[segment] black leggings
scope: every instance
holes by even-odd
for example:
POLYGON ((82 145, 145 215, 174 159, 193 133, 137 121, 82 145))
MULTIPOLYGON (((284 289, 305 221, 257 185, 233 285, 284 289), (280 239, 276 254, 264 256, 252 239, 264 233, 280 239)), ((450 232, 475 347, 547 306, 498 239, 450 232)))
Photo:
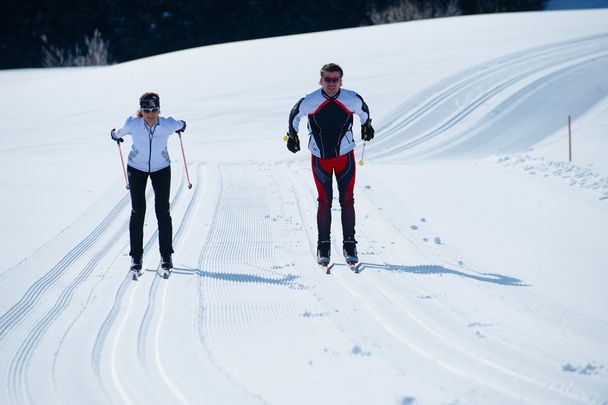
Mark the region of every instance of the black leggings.
POLYGON ((143 231, 146 208, 146 202, 145 193, 148 176, 150 176, 155 196, 155 211, 158 223, 159 241, 159 247, 161 256, 168 256, 173 253, 172 242, 172 220, 170 214, 170 202, 169 204, 170 193, 171 173, 170 166, 155 172, 149 173, 127 166, 132 207, 130 222, 130 256, 135 257, 142 257, 143 253, 143 231))

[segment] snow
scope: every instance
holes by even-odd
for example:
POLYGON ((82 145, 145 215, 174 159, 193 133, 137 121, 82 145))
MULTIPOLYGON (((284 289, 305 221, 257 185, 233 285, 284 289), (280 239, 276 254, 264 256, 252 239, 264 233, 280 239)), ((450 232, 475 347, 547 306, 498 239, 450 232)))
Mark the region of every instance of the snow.
POLYGON ((2 266, 0 270, 0 403, 124 403, 415 404, 608 403, 608 310, 605 236, 608 230, 608 79, 608 9, 587 10, 457 17, 259 40, 192 49, 107 67, 0 71, 0 113, 4 117, 0 187, 2 266), (342 261, 338 201, 332 225, 332 275, 323 274, 314 262, 316 195, 307 152, 289 154, 282 139, 290 109, 300 97, 317 87, 319 66, 333 60, 345 68, 344 86, 362 94, 371 108, 377 138, 366 145, 364 165, 358 166, 356 190, 357 234, 361 273, 354 275, 342 261), (171 139, 175 271, 169 280, 162 280, 151 192, 145 230, 144 275, 136 283, 127 276, 129 202, 116 145, 109 140, 109 131, 136 110, 138 97, 147 90, 160 92, 163 114, 189 122, 183 138, 193 189, 188 190, 178 138, 171 139), (573 162, 568 161, 568 115, 572 116, 573 162))

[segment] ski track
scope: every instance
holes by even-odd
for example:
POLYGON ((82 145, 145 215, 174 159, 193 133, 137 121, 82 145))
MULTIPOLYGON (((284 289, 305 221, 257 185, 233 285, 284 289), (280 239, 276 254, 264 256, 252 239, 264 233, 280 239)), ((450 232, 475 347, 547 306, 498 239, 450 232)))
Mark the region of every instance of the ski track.
MULTIPOLYGON (((392 336, 403 344, 405 350, 412 350, 419 355, 467 381, 474 381, 502 395, 504 401, 543 402, 550 396, 555 401, 586 401, 590 399, 573 387, 565 387, 554 383, 541 373, 547 370, 525 371, 517 367, 517 361, 501 359, 497 361, 494 356, 481 350, 472 350, 467 342, 470 337, 458 335, 441 325, 441 321, 427 319, 411 311, 411 305, 402 299, 402 293, 394 279, 370 274, 362 281, 366 268, 391 267, 379 252, 372 252, 372 258, 379 261, 378 265, 366 262, 360 263, 362 273, 358 275, 334 267, 332 274, 343 288, 367 309, 378 323, 392 336), (517 393, 521 384, 527 384, 529 398, 523 398, 517 393), (423 331, 423 336, 413 335, 409 330, 423 331), (397 316, 378 310, 390 308, 397 316), (504 381, 510 382, 506 388, 504 381), (412 323, 410 328, 406 323, 412 323)), ((402 243, 414 248, 417 254, 430 263, 440 263, 456 268, 458 254, 441 245, 442 253, 433 252, 413 240, 403 232, 403 221, 377 215, 377 220, 385 222, 383 229, 387 227, 393 228, 403 239, 402 243)), ((521 281, 499 275, 495 278, 485 277, 488 273, 460 265, 470 275, 453 270, 454 275, 469 277, 480 282, 490 282, 509 287, 526 287, 521 281)), ((494 343, 504 347, 526 363, 533 357, 534 362, 546 362, 548 358, 534 352, 519 353, 531 337, 515 339, 514 343, 494 338, 494 343)), ((439 300, 433 300, 440 305, 442 311, 461 324, 466 324, 466 320, 449 305, 439 300)), ((299 190, 297 201, 315 201, 316 191, 310 184, 307 193, 299 190)), ((306 219, 315 208, 310 206, 308 216, 298 207, 303 222, 311 222, 307 228, 313 228, 312 221, 306 219)), ((308 233, 311 254, 315 251, 315 239, 308 233)), ((291 166, 286 172, 300 175, 300 183, 303 176, 291 166)), ((377 211, 377 205, 368 199, 365 204, 370 204, 377 211)), ((384 189, 383 198, 390 198, 390 192, 384 189)), ((400 212, 409 216, 407 210, 398 209, 394 212, 400 212)), ((419 282, 413 286, 423 293, 419 282)), ((332 240, 332 244, 339 245, 340 241, 332 240)), ((293 175, 290 181, 293 188, 293 175)), ((365 229, 358 234, 365 234, 365 229)), ((371 210, 366 206, 366 212, 371 210)))
MULTIPOLYGON (((514 393, 522 382, 536 386, 536 396, 525 399, 534 402, 547 401, 546 395, 553 395, 552 401, 572 400, 586 402, 592 399, 575 387, 564 386, 551 380, 559 380, 558 373, 541 366, 525 370, 521 369, 520 364, 533 364, 537 365, 550 364, 553 359, 558 358, 561 352, 556 352, 536 341, 537 335, 502 327, 498 333, 485 329, 483 337, 492 340, 491 352, 481 346, 473 351, 469 350, 463 353, 483 365, 508 376, 510 380, 518 382, 512 388, 514 393), (498 349, 504 350, 510 353, 495 360, 492 352, 498 349)), ((442 268, 438 269, 437 274, 443 272, 482 282, 487 282, 510 288, 515 287, 530 287, 521 280, 488 272, 443 243, 435 245, 414 240, 407 232, 410 228, 408 224, 414 223, 422 216, 415 216, 395 198, 391 196, 390 188, 385 187, 377 177, 374 184, 375 193, 361 193, 372 207, 366 207, 365 212, 377 212, 380 206, 373 196, 376 194, 383 195, 383 202, 390 201, 395 205, 389 210, 382 210, 383 214, 375 216, 375 220, 384 222, 382 229, 391 228, 409 244, 415 246, 418 252, 430 263, 440 263, 442 268), (391 216, 392 212, 400 212, 399 217, 391 216)), ((425 319, 409 310, 407 304, 399 299, 400 295, 395 285, 379 277, 370 279, 370 284, 378 290, 392 303, 402 308, 402 312, 412 318, 419 328, 431 334, 454 354, 470 346, 470 337, 456 334, 446 325, 450 322, 438 320, 440 317, 425 319)), ((478 308, 473 312, 478 316, 495 321, 501 317, 508 319, 513 311, 525 311, 525 308, 513 308, 511 303, 506 303, 495 289, 475 290, 476 298, 481 294, 485 295, 492 304, 492 309, 478 308)), ((477 322, 471 322, 470 315, 461 312, 455 302, 446 303, 441 299, 435 299, 443 311, 458 324, 472 326, 477 322)), ((543 322, 545 330, 555 329, 556 334, 565 326, 556 319, 539 319, 536 315, 534 322, 543 322)), ((463 290, 456 300, 465 308, 475 308, 477 300, 472 300, 469 292, 463 290)), ((386 269, 397 268, 401 266, 388 265, 382 253, 373 252, 386 269)), ((432 229, 424 231, 429 241, 432 235, 442 234, 432 229)), ((418 287, 421 295, 425 292, 421 283, 418 287)), ((363 268, 376 266, 363 263, 363 268)), ((405 270, 416 274, 414 265, 411 270, 405 270)), ((378 232, 371 232, 367 237, 371 237, 378 232)), ((471 364, 466 361, 460 361, 459 364, 471 364)), ((425 224, 428 228, 428 219, 424 218, 425 224)), ((358 293, 363 297, 365 289, 358 293)), ((430 274, 424 270, 419 274, 430 274)), ((575 326, 572 332, 578 332, 575 326)), ((496 378, 501 382, 505 378, 496 378)), ((487 375, 487 370, 480 374, 487 375)), ((528 390, 528 395, 535 391, 528 390)))
POLYGON ((95 243, 110 227, 124 208, 126 207, 130 200, 129 196, 127 193, 107 215, 97 227, 70 251, 52 268, 42 277, 35 282, 26 292, 22 298, 0 317, 0 344, 5 339, 6 335, 12 331, 20 323, 22 319, 28 315, 33 307, 38 304, 45 292, 50 290, 61 277, 64 273, 66 269, 86 253, 95 243))
POLYGON ((72 297, 79 286, 88 279, 98 263, 106 256, 124 233, 126 228, 126 222, 122 223, 110 238, 70 282, 68 271, 95 246, 106 237, 109 230, 116 226, 116 220, 124 210, 130 200, 127 193, 114 207, 96 228, 63 257, 56 265, 30 287, 21 299, 10 308, 0 319, 0 343, 10 334, 21 334, 25 336, 16 350, 7 370, 7 385, 9 389, 8 393, 12 402, 18 403, 29 402, 30 393, 27 386, 26 373, 32 356, 42 338, 54 321, 58 319, 69 305, 72 297), (22 324, 38 310, 44 310, 41 300, 52 294, 58 294, 56 302, 33 326, 22 324), (64 287, 60 284, 69 283, 64 287))
MULTIPOLYGON (((444 244, 423 243, 413 238, 406 229, 420 218, 402 206, 380 182, 376 188, 397 207, 398 219, 385 210, 374 218, 399 237, 397 241, 376 234, 365 220, 358 219, 359 238, 370 244, 368 251, 361 251, 360 274, 351 273, 345 265, 332 262, 332 275, 321 275, 314 262, 316 247, 316 189, 299 161, 274 166, 266 163, 221 164, 216 168, 204 168, 198 163, 192 193, 185 192, 183 175, 171 204, 174 222, 179 224, 174 234, 174 245, 181 248, 192 233, 200 232, 201 222, 195 222, 205 193, 199 183, 217 181, 213 214, 193 255, 196 259, 196 268, 176 268, 169 281, 160 277, 156 230, 145 244, 146 262, 158 263, 154 271, 147 270, 137 283, 127 273, 115 292, 114 300, 98 331, 90 355, 90 367, 108 402, 139 403, 152 399, 162 402, 194 403, 229 391, 241 403, 276 403, 243 374, 226 354, 221 343, 255 335, 265 327, 292 320, 302 309, 287 298, 298 290, 310 295, 340 332, 355 343, 362 338, 353 326, 357 322, 375 322, 384 333, 377 332, 378 354, 390 368, 397 362, 391 356, 407 359, 418 356, 427 364, 418 378, 424 380, 424 371, 438 367, 454 381, 473 382, 497 395, 500 402, 594 402, 576 386, 561 386, 542 366, 526 371, 516 366, 521 358, 524 364, 549 362, 557 353, 534 342, 534 336, 502 328, 499 332, 483 331, 493 345, 475 348, 466 344, 469 336, 441 325, 472 324, 469 315, 441 298, 430 301, 427 313, 412 312, 412 294, 422 297, 429 290, 438 290, 442 280, 436 277, 409 277, 404 281, 404 275, 451 275, 464 285, 459 301, 472 303, 467 293, 471 283, 488 282, 500 289, 529 287, 525 281, 487 271, 444 244), (194 355, 208 359, 208 363, 195 365, 206 370, 208 392, 195 396, 196 388, 187 387, 187 378, 166 358, 165 345, 171 304, 180 294, 193 303, 193 318, 181 320, 186 328, 172 333, 189 333, 199 344, 194 355), (295 232, 306 236, 311 257, 310 266, 294 266, 294 245, 281 248, 295 232), (327 303, 335 296, 344 310, 349 297, 354 307, 363 309, 347 320, 333 314, 327 303), (300 229, 287 216, 288 209, 298 212, 300 229), (498 348, 512 354, 512 358, 491 355, 490 351, 498 348), (402 248, 398 254, 393 248, 375 249, 374 245, 388 246, 393 242, 402 248), (518 396, 516 388, 524 384, 529 398, 518 396), (401 346, 398 352, 387 349, 396 341, 401 346), (395 265, 410 257, 412 266, 395 265), (287 191, 278 184, 288 179, 287 191), (295 199, 293 207, 284 207, 295 199)), ((391 158, 417 146, 425 145, 471 118, 489 101, 504 97, 498 104, 504 108, 553 80, 562 80, 591 64, 606 63, 608 34, 529 49, 476 67, 446 79, 402 104, 377 131, 383 135, 368 147, 373 158, 391 158)), ((75 315, 62 335, 53 356, 52 374, 56 397, 62 402, 55 376, 66 338, 87 311, 93 292, 109 271, 120 270, 118 257, 124 249, 128 219, 121 221, 131 198, 126 194, 97 226, 38 280, 0 318, 0 344, 10 343, 16 346, 6 372, 7 393, 10 403, 33 403, 32 383, 28 377, 36 351, 59 318, 73 308, 73 297, 84 283, 99 275, 82 307, 74 310, 75 315), (115 255, 109 267, 101 266, 103 259, 115 255), (51 307, 44 306, 51 296, 57 296, 51 307)), ((358 192, 358 201, 367 213, 378 211, 381 205, 370 193, 358 192)), ((495 311, 514 311, 493 290, 478 292, 497 305, 495 311)), ((466 389, 448 386, 454 396, 469 395, 466 389)), ((491 309, 481 309, 477 316, 494 319, 491 309)), ((428 239, 441 233, 427 226, 424 231, 428 239)), ((334 258, 342 241, 331 238, 334 258)), ((554 320, 534 318, 549 328, 554 320)), ((153 204, 148 204, 148 214, 152 216, 153 204)), ((334 222, 339 222, 339 215, 333 212, 334 222)))
MULTIPOLYGON (((476 119, 474 126, 492 119, 492 112, 485 113, 479 111, 489 101, 499 99, 519 90, 522 85, 525 92, 532 93, 544 84, 580 69, 581 65, 597 62, 596 58, 604 57, 608 49, 607 34, 532 49, 480 65, 446 79, 409 100, 383 121, 387 123, 379 126, 377 131, 382 135, 377 141, 369 145, 369 156, 379 159, 393 157, 405 151, 427 143, 462 123, 476 113, 485 115, 476 119), (395 145, 395 137, 400 138, 395 145), (536 78, 531 84, 527 82, 536 78), (392 146, 387 148, 387 142, 392 146)), ((512 103, 521 97, 521 92, 516 97, 511 97, 508 102, 512 103)))
POLYGON ((235 302, 235 297, 249 296, 241 290, 248 290, 253 297, 260 294, 256 291, 267 286, 292 286, 296 279, 294 275, 280 273, 274 270, 276 263, 290 263, 282 250, 274 246, 280 239, 273 228, 266 225, 272 214, 262 216, 264 212, 274 211, 269 196, 268 181, 276 181, 270 173, 272 169, 259 165, 236 166, 228 164, 221 166, 218 175, 218 197, 207 239, 198 257, 198 275, 196 284, 198 313, 196 318, 199 341, 214 368, 250 403, 267 403, 260 394, 252 391, 235 377, 232 370, 222 362, 214 343, 226 338, 230 339, 251 334, 253 325, 258 329, 263 325, 279 322, 284 308, 277 308, 262 302, 235 302), (241 183, 237 188, 232 187, 236 183, 241 183), (244 190, 242 184, 247 184, 244 190))
MULTIPOLYGON (((124 382, 131 380, 128 375, 122 377, 120 367, 125 363, 125 359, 119 360, 115 354, 122 351, 118 347, 133 347, 133 342, 121 343, 126 326, 134 324, 132 317, 137 317, 133 302, 137 302, 138 306, 147 298, 147 305, 139 326, 136 345, 137 353, 137 366, 141 369, 136 373, 138 384, 147 386, 152 392, 158 391, 159 387, 168 387, 172 395, 172 400, 177 399, 183 403, 184 399, 172 380, 164 370, 161 360, 147 361, 146 352, 146 346, 150 344, 157 346, 158 333, 150 333, 151 323, 158 306, 162 315, 165 294, 164 285, 159 287, 158 280, 163 280, 159 273, 160 263, 158 254, 150 251, 157 243, 158 229, 148 238, 144 248, 145 256, 145 262, 154 262, 158 263, 153 274, 145 270, 139 281, 133 281, 127 272, 116 294, 114 303, 102 325, 95 343, 91 358, 92 367, 95 371, 98 380, 107 396, 112 397, 109 388, 105 386, 102 367, 103 354, 110 345, 110 355, 109 368, 112 382, 122 400, 131 403, 138 403, 144 399, 140 398, 127 387, 124 382), (158 296, 158 288, 162 290, 160 300, 158 296), (150 284, 148 288, 146 281, 150 284)), ((198 195, 198 182, 196 182, 184 215, 180 217, 178 230, 174 234, 174 246, 178 245, 184 224, 187 220, 198 195)), ((184 192, 184 179, 182 178, 178 188, 171 202, 172 214, 174 225, 178 209, 182 204, 184 192)), ((153 206, 147 213, 154 212, 153 206)))

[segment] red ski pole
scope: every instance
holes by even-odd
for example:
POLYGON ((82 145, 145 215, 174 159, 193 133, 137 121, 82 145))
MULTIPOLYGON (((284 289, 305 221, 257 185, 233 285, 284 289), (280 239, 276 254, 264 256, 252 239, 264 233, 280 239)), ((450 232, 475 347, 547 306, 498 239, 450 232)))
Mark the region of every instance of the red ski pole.
POLYGON ((121 147, 119 141, 117 141, 117 144, 119 151, 121 161, 121 165, 123 173, 125 179, 126 189, 129 189, 129 185, 127 177, 127 175, 125 167, 124 160, 121 147))
POLYGON ((184 163, 185 171, 188 183, 188 188, 191 189, 192 187, 190 180, 188 169, 185 155, 183 143, 181 135, 181 132, 178 132, 178 136, 179 136, 182 154, 183 159, 184 163))

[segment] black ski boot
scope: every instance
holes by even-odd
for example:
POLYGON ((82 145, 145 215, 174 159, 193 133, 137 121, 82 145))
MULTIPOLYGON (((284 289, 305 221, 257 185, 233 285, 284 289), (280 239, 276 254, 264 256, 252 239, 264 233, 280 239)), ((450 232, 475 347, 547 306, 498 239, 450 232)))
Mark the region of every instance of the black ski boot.
POLYGON ((169 270, 173 268, 173 265, 171 255, 165 255, 167 256, 162 256, 161 264, 161 268, 165 270, 169 270))
POLYGON ((331 245, 330 241, 319 241, 317 247, 317 260, 318 264, 322 266, 326 266, 329 264, 330 260, 330 255, 331 245))
POLYGON ((163 270, 163 275, 162 273, 163 278, 168 279, 169 277, 172 272, 173 265, 171 257, 171 255, 166 255, 161 257, 161 267, 163 270))
POLYGON ((132 274, 132 279, 136 281, 137 281, 142 274, 143 274, 142 267, 142 258, 140 257, 132 257, 131 262, 130 271, 132 274))
POLYGON ((130 270, 141 270, 142 268, 142 258, 140 257, 132 257, 131 261, 131 265, 130 270))
POLYGON ((343 243, 343 252, 345 259, 348 264, 352 266, 356 264, 358 260, 356 245, 357 242, 354 240, 345 240, 343 243))

